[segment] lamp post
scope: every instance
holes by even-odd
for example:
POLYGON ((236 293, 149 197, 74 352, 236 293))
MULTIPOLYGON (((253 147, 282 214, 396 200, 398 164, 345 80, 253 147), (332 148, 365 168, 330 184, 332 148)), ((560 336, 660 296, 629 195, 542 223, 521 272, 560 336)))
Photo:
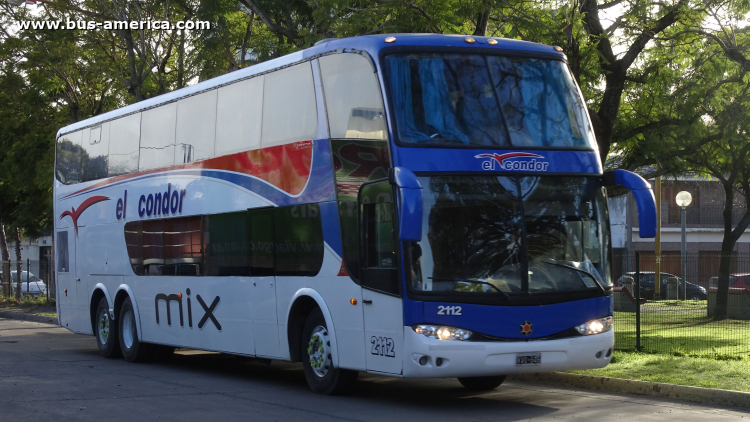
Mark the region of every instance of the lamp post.
POLYGON ((691 194, 686 191, 682 191, 676 194, 676 204, 681 207, 681 259, 682 277, 685 284, 683 289, 684 293, 684 299, 687 300, 687 283, 686 276, 687 272, 686 268, 687 264, 686 255, 686 207, 690 205, 692 198, 691 194))

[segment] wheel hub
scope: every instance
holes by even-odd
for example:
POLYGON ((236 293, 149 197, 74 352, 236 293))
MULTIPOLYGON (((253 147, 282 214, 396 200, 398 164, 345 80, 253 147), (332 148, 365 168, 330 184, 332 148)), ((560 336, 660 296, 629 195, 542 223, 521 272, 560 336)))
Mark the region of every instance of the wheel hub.
POLYGON ((310 365, 314 373, 319 377, 324 377, 328 372, 331 365, 330 342, 328 337, 328 333, 326 328, 322 326, 317 326, 312 332, 308 343, 307 350, 310 365))
POLYGON ((108 339, 109 335, 109 319, 106 313, 106 310, 103 310, 100 314, 98 324, 98 334, 101 344, 107 344, 108 339))

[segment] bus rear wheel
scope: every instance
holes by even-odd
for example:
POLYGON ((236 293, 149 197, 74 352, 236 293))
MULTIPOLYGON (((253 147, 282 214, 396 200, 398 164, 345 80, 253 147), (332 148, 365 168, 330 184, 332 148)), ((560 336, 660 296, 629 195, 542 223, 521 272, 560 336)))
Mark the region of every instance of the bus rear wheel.
POLYGON ((304 325, 301 344, 302 349, 301 353, 304 373, 308 384, 312 391, 319 394, 336 395, 348 392, 349 388, 356 380, 359 372, 334 367, 332 363, 331 346, 328 330, 322 312, 316 308, 309 315, 304 325))
POLYGON ((151 345, 140 341, 136 326, 135 313, 130 299, 126 298, 123 302, 120 311, 118 329, 119 327, 119 341, 122 354, 125 360, 129 362, 141 362, 146 360, 153 355, 151 345))
POLYGON ((500 386, 504 381, 506 376, 495 376, 473 377, 459 377, 458 381, 466 388, 473 391, 487 391, 492 390, 500 386))
POLYGON ((110 318, 109 305, 106 297, 102 297, 99 302, 96 310, 94 324, 94 332, 100 355, 106 358, 114 358, 121 356, 118 331, 118 324, 110 318))

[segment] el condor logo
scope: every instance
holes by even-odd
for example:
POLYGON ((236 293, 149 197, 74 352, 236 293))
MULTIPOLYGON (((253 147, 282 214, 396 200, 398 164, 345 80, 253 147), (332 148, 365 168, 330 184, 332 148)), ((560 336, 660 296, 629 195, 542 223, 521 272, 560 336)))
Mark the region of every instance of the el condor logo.
POLYGON ((499 170, 522 171, 531 171, 536 172, 547 171, 550 162, 542 161, 545 157, 538 154, 522 152, 504 153, 503 154, 491 153, 478 154, 474 158, 490 158, 482 162, 482 169, 490 171, 498 169, 499 170), (524 158, 526 160, 518 160, 524 158))
POLYGON ((71 211, 64 211, 60 216, 60 220, 66 216, 70 216, 73 222, 76 234, 78 234, 78 228, 77 223, 79 218, 83 212, 91 206, 95 204, 100 202, 109 200, 109 197, 101 196, 94 196, 87 199, 82 203, 81 203, 77 209, 72 206, 71 211))
MULTIPOLYGON (((160 318, 159 307, 160 301, 164 301, 166 306, 167 324, 171 327, 171 315, 170 302, 177 302, 179 312, 180 326, 184 326, 183 311, 182 293, 170 294, 159 293, 155 297, 155 316, 157 325, 160 324, 160 318)), ((216 308, 220 301, 220 297, 216 296, 209 307, 199 295, 195 295, 196 299, 204 310, 204 314, 198 324, 198 328, 202 329, 209 319, 220 332, 222 327, 214 314, 216 308)), ((190 296, 191 292, 189 288, 186 289, 187 299, 187 304, 188 324, 191 329, 193 325, 192 310, 192 305, 190 296)))

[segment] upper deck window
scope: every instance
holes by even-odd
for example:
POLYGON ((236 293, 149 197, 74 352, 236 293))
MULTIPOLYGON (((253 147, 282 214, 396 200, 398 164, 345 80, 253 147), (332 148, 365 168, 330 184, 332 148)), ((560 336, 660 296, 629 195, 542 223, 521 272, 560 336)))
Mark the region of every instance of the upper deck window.
POLYGON ((552 60, 490 56, 471 54, 421 54, 395 54, 387 56, 385 62, 392 104, 397 126, 398 141, 407 144, 443 146, 512 147, 558 147, 595 148, 595 143, 581 95, 563 62, 552 60))

